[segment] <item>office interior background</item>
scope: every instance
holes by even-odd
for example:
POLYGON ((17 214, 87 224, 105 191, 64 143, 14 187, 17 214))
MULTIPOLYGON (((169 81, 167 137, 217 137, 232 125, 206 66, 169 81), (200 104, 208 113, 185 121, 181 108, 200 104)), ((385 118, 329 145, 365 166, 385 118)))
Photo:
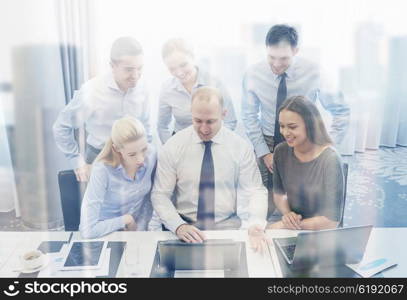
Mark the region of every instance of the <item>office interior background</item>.
MULTIPOLYGON (((407 26, 404 13, 406 8, 403 0, 374 1, 354 0, 272 0, 232 1, 142 0, 2 0, 0 4, 0 170, 0 230, 63 230, 63 224, 57 176, 58 171, 70 168, 67 161, 55 145, 52 133, 52 125, 60 111, 83 82, 98 74, 109 71, 109 51, 113 40, 120 36, 131 35, 138 39, 144 47, 145 57, 144 78, 149 86, 152 124, 156 124, 159 88, 169 74, 161 58, 161 46, 170 37, 183 37, 193 45, 197 62, 223 81, 232 96, 239 121, 237 132, 244 136, 244 129, 240 118, 241 86, 242 77, 249 65, 265 58, 265 34, 274 23, 285 23, 296 26, 300 34, 300 55, 317 62, 321 66, 332 85, 343 92, 351 108, 351 124, 345 140, 338 148, 349 168, 344 226, 371 224, 381 227, 407 227, 407 26)), ((83 129, 78 132, 78 139, 83 141, 83 129)), ((328 126, 330 122, 329 116, 322 111, 328 126)), ((155 131, 154 143, 160 145, 155 131)))

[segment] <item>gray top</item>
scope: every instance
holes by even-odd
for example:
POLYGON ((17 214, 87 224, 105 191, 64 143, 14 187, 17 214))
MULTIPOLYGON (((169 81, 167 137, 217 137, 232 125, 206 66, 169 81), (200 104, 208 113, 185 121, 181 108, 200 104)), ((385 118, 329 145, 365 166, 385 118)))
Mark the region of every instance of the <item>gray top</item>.
POLYGON ((303 219, 318 216, 324 216, 335 221, 340 221, 341 213, 341 204, 344 196, 344 177, 341 158, 337 151, 332 147, 326 148, 318 157, 311 161, 307 162, 301 162, 295 155, 292 147, 289 147, 285 142, 278 145, 275 150, 273 160, 274 167, 273 182, 273 191, 277 194, 286 194, 291 210, 298 214, 302 215, 303 219))

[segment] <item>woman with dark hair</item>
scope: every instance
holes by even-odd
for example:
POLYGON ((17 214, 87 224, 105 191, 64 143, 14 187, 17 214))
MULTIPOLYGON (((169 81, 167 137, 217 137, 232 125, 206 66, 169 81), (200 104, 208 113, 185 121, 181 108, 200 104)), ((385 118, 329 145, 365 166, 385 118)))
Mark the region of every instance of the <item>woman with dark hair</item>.
POLYGON ((313 230, 336 228, 341 217, 341 206, 344 195, 344 177, 340 155, 332 146, 332 141, 327 132, 320 114, 315 104, 302 96, 296 96, 286 99, 279 110, 280 131, 285 141, 276 147, 273 160, 273 193, 274 201, 282 216, 282 220, 268 226, 268 228, 278 229, 313 230))

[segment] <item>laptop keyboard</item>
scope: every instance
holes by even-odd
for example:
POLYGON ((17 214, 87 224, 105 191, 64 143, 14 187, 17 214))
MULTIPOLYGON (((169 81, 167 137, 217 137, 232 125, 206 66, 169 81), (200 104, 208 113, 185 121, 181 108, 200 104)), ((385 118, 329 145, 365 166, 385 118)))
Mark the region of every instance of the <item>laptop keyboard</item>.
POLYGON ((295 251, 296 245, 288 245, 286 246, 282 246, 282 248, 290 262, 292 262, 294 257, 294 253, 295 251))

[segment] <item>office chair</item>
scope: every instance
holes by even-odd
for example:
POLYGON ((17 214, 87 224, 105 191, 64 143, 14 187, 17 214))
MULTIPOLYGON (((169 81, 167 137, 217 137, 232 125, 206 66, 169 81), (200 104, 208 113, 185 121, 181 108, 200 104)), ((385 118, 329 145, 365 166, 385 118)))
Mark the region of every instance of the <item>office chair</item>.
POLYGON ((64 222, 65 231, 78 231, 80 222, 80 213, 82 197, 81 194, 81 184, 77 180, 75 174, 73 170, 66 170, 58 172, 58 181, 59 185, 60 193, 61 204, 64 222))
POLYGON ((344 195, 343 200, 341 206, 341 214, 340 221, 338 225, 338 227, 343 227, 344 217, 345 208, 346 204, 347 183, 348 172, 348 168, 349 168, 347 163, 345 163, 343 164, 344 182, 344 195))

